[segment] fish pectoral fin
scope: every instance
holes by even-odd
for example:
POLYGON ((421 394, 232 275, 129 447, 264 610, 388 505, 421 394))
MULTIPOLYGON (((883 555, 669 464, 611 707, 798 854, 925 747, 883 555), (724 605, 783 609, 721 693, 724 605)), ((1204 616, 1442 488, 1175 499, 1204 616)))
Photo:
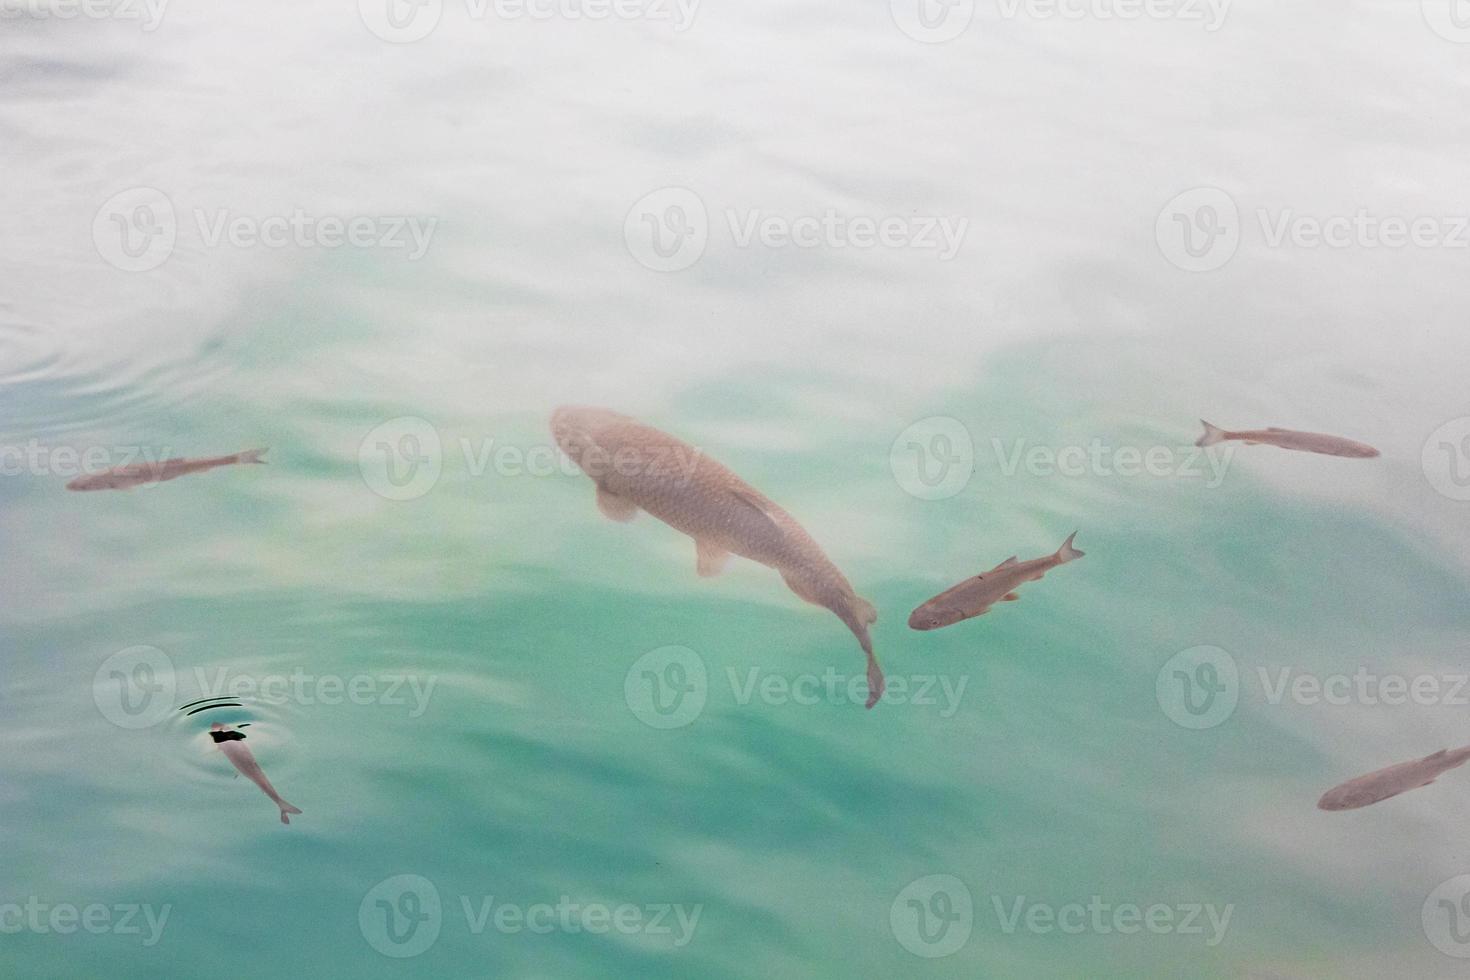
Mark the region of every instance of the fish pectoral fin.
POLYGON ((602 514, 612 520, 620 522, 628 522, 636 516, 638 508, 631 500, 617 495, 598 485, 596 493, 597 505, 602 514))
POLYGON ((744 507, 757 514, 768 527, 769 531, 778 536, 784 535, 781 527, 767 510, 764 504, 761 500, 745 490, 736 489, 731 491, 731 495, 744 507))
POLYGON ((704 540, 696 539, 697 570, 700 577, 711 577, 720 574, 724 569, 730 557, 730 552, 704 540))
POLYGON ((1002 596, 1000 601, 1010 602, 1019 600, 1020 596, 1017 592, 1010 592, 1003 596, 1002 596))

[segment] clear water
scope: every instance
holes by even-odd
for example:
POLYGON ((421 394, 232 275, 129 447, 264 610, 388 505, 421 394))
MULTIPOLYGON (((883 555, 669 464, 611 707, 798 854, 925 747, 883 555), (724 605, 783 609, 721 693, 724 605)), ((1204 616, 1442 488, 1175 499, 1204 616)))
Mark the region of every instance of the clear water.
MULTIPOLYGON (((18 977, 1351 977, 1459 975, 1470 775, 1349 814, 1316 811, 1319 793, 1345 778, 1470 739, 1454 679, 1466 673, 1466 426, 1464 249, 1272 244, 1280 217, 1466 215, 1470 57, 1433 2, 1235 3, 1217 30, 1180 18, 1049 18, 981 0, 966 31, 940 45, 909 37, 886 4, 702 4, 685 30, 653 18, 519 18, 447 2, 428 37, 387 44, 381 8, 339 3, 168 6, 155 30, 121 16, 61 18, 11 7, 0 25, 0 444, 7 448, 0 511, 0 974, 18 977), (646 517, 624 527, 598 515, 586 477, 547 471, 549 410, 567 401, 616 406, 705 448, 798 516, 879 611, 878 655, 909 692, 865 712, 845 686, 862 659, 843 626, 749 562, 700 581, 689 541, 646 517), (928 634, 904 626, 917 602, 1009 556, 1046 555, 1075 527, 1086 555, 982 619, 928 634), (960 250, 742 240, 748 221, 836 218, 967 221, 960 250), (1219 479, 1188 462, 1200 415, 1227 426, 1278 425, 1350 435, 1384 450, 1369 463, 1240 447, 1219 479), (131 454, 204 456, 269 445, 269 467, 234 467, 130 492, 70 494, 71 450, 114 463, 131 454), (314 218, 435 221, 427 249, 251 243, 249 231, 299 211, 314 218), (1239 210, 1236 251, 1192 257, 1170 239, 1176 194, 1219 188, 1239 210), (1362 673, 1444 684, 1409 703, 1271 694, 1281 680, 1362 673), (273 785, 305 812, 290 824, 207 741, 211 721, 239 724, 273 785), (1156 448, 1155 472, 1119 475, 1117 451, 1156 448), (1089 453, 1076 476, 1049 472, 1047 454, 1089 453), (236 691, 238 704, 189 715, 179 706, 236 691)), ((1195 197, 1181 214, 1194 234, 1219 229, 1195 197)))

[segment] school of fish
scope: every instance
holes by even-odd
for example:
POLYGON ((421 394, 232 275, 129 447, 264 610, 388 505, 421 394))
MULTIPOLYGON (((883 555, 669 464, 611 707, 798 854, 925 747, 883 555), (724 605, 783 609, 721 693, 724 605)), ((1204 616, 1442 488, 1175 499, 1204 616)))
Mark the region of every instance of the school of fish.
MULTIPOLYGON (((790 590, 803 600, 831 611, 855 636, 866 658, 867 708, 873 708, 885 691, 884 673, 874 652, 870 629, 877 619, 875 606, 856 592, 845 575, 794 517, 721 463, 685 441, 621 413, 592 406, 562 406, 551 414, 551 430, 556 445, 594 483, 596 507, 610 520, 627 523, 642 511, 692 539, 696 573, 703 578, 719 575, 734 554, 776 570, 790 590)), ((1017 601, 1019 587, 1085 555, 1074 546, 1076 530, 1053 553, 1021 562, 1015 555, 919 604, 908 617, 910 629, 932 631, 983 615, 998 603, 1017 601)), ((1345 782, 1322 795, 1317 807, 1330 811, 1361 808, 1433 782, 1439 775, 1470 760, 1469 746, 1392 766, 1345 782)), ((78 477, 65 486, 72 491, 127 489, 232 465, 265 463, 263 448, 222 456, 132 464, 78 477)), ((1229 431, 1202 420, 1204 432, 1195 445, 1206 447, 1229 441, 1346 458, 1374 458, 1380 451, 1364 443, 1338 436, 1277 428, 1229 431)), ((215 723, 209 733, 222 754, 277 805, 283 825, 302 811, 279 797, 237 729, 215 723)))

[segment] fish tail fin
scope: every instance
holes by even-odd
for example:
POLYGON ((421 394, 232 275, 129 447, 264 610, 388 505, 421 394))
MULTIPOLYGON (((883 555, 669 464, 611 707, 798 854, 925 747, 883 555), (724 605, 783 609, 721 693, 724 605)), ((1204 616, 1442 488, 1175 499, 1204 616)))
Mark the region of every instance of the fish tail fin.
POLYGON ((269 451, 269 447, 248 450, 237 454, 237 462, 241 464, 260 464, 264 465, 267 461, 262 458, 265 453, 269 451))
POLYGON ((856 635, 867 659, 867 681, 869 692, 865 707, 871 709, 881 697, 886 687, 883 671, 874 653, 868 628, 877 620, 877 610, 870 602, 854 594, 851 599, 849 616, 844 617, 852 632, 856 635))
POLYGON ((867 682, 869 691, 866 708, 871 709, 883 695, 886 685, 882 669, 869 645, 865 650, 867 658, 867 682))
POLYGON ((302 814, 302 810, 280 799, 278 803, 280 810, 281 823, 288 825, 290 822, 288 814, 302 814))
POLYGON ((889 685, 883 678, 883 668, 873 651, 873 638, 867 632, 867 628, 878 621, 878 612, 871 602, 858 595, 854 595, 851 616, 848 624, 867 658, 867 707, 872 708, 883 695, 883 690, 889 685))
POLYGON ((1078 531, 1074 531, 1063 543, 1056 553, 1057 558, 1063 563, 1071 561, 1084 556, 1084 552, 1073 547, 1073 542, 1078 531))
POLYGON ((1227 435, 1226 431, 1202 419, 1201 423, 1204 428, 1204 433, 1196 442, 1195 446, 1205 447, 1217 444, 1225 440, 1227 435))

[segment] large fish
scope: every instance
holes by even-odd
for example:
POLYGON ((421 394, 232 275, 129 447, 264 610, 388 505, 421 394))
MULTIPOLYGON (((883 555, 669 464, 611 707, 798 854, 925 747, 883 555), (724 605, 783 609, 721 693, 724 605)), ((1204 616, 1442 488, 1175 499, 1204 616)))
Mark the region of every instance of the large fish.
POLYGON ((1197 446, 1208 447, 1227 440, 1244 442, 1248 445, 1265 444, 1285 449, 1349 458, 1372 458, 1381 455, 1377 449, 1366 444, 1337 436, 1284 429, 1273 427, 1261 430, 1227 431, 1201 419, 1205 432, 1196 443, 1197 446))
POLYGON ((872 707, 884 690, 883 674, 872 649, 868 628, 876 619, 876 609, 857 594, 842 573, 794 518, 727 468, 680 440, 627 416, 600 408, 565 406, 555 410, 550 423, 556 444, 596 483, 596 503, 604 515, 616 521, 630 521, 640 509, 695 539, 698 575, 718 575, 732 552, 778 570, 791 590, 806 601, 827 608, 837 615, 857 638, 867 658, 868 707, 872 707))
POLYGON ((224 456, 191 460, 179 458, 149 463, 136 463, 78 477, 65 485, 67 489, 75 491, 90 491, 110 489, 129 489, 143 484, 171 480, 184 475, 205 471, 222 466, 240 464, 264 464, 263 454, 269 450, 260 448, 224 456))
POLYGON ((1025 583, 1041 579, 1045 573, 1060 565, 1082 557, 1085 553, 1073 547, 1075 530, 1052 555, 1021 562, 1013 556, 990 570, 965 581, 926 601, 912 612, 908 622, 911 628, 922 631, 933 630, 984 614, 998 601, 1015 601, 1020 596, 1014 591, 1025 583))
POLYGON ((214 742, 238 771, 252 781, 279 807, 281 823, 290 825, 289 814, 302 814, 301 810, 282 799, 266 777, 251 752, 243 743, 246 736, 234 728, 215 723, 211 728, 210 735, 214 742))
POLYGON ((1470 747, 1453 750, 1444 749, 1422 758, 1391 766, 1350 780, 1326 792, 1317 803, 1319 809, 1330 811, 1354 809, 1370 805, 1433 782, 1440 774, 1463 765, 1470 757, 1470 747))

